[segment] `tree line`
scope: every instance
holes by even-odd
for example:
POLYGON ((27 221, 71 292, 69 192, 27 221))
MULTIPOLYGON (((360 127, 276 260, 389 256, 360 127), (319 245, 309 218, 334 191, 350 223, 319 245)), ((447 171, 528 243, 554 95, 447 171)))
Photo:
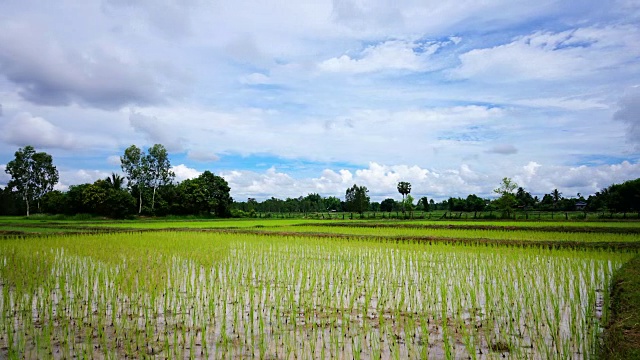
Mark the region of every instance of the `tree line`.
POLYGON ((231 198, 229 184, 222 178, 207 170, 196 178, 176 182, 167 151, 163 145, 155 144, 146 152, 134 145, 129 146, 120 158, 123 175, 113 173, 108 177, 94 182, 70 186, 67 191, 52 190, 60 178, 50 155, 43 152, 36 152, 32 146, 26 146, 16 151, 14 160, 8 163, 5 171, 12 177, 8 185, 0 191, 0 215, 30 214, 34 211, 51 214, 90 214, 115 218, 125 218, 136 214, 156 216, 179 215, 198 215, 222 217, 250 217, 260 213, 298 213, 347 211, 361 214, 368 211, 379 212, 394 212, 444 210, 455 212, 497 211, 508 218, 513 211, 537 210, 542 211, 608 211, 613 213, 640 212, 640 178, 609 186, 586 198, 579 194, 575 197, 565 197, 557 188, 539 198, 505 177, 494 191, 499 197, 491 200, 470 193, 466 198, 454 197, 438 202, 423 196, 416 200, 411 194, 411 183, 404 181, 398 182, 397 189, 402 199, 387 198, 380 202, 371 202, 368 188, 356 184, 346 189, 344 199, 312 193, 295 198, 280 199, 273 197, 260 201, 250 197, 245 201, 235 201, 231 198))
POLYGON ((108 177, 94 182, 70 186, 67 191, 52 190, 59 180, 58 172, 49 154, 35 152, 33 146, 26 146, 16 151, 14 160, 8 163, 5 171, 11 176, 10 182, 0 193, 0 215, 31 214, 32 204, 37 203, 37 212, 68 215, 89 214, 114 218, 125 218, 136 214, 157 216, 178 215, 199 215, 223 217, 229 217, 233 200, 230 195, 230 188, 225 179, 207 170, 197 177, 179 182, 174 182, 175 175, 171 170, 171 164, 165 146, 156 143, 146 152, 134 145, 128 147, 120 158, 123 175, 113 173, 108 177))

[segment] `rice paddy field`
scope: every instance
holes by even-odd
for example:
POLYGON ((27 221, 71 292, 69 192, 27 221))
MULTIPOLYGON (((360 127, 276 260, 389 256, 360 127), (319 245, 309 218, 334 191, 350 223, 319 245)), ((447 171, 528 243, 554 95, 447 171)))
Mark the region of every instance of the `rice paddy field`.
POLYGON ((628 222, 449 222, 403 221, 399 222, 278 220, 72 222, 0 219, 0 358, 20 359, 125 358, 188 359, 503 359, 595 359, 604 326, 610 315, 610 286, 615 272, 636 255, 640 246, 640 223, 628 222))

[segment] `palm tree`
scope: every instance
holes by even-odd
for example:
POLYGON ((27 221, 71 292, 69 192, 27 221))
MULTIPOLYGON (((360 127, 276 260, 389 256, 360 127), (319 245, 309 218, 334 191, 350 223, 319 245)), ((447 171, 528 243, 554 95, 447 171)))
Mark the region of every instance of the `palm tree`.
POLYGON ((557 188, 555 189, 554 189, 551 195, 552 195, 554 203, 554 210, 557 206, 557 204, 560 199, 561 199, 562 195, 562 194, 557 188))
POLYGON ((106 182, 115 190, 121 190, 124 183, 124 177, 120 176, 119 174, 113 173, 112 172, 111 176, 106 178, 106 182))
POLYGON ((402 207, 403 215, 405 211, 405 196, 410 193, 411 189, 411 183, 402 181, 398 183, 397 188, 399 192, 403 195, 402 207))

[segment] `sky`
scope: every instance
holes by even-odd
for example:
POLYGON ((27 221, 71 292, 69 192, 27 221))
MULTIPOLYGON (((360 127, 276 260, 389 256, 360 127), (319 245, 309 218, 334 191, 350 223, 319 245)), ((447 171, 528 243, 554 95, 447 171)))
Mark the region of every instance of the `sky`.
POLYGON ((119 158, 131 144, 145 150, 157 143, 166 146, 178 182, 208 170, 227 179, 235 200, 298 197, 312 193, 343 198, 346 190, 354 184, 366 186, 373 201, 401 197, 396 188, 398 181, 410 181, 414 198, 426 197, 438 200, 471 194, 489 198, 505 176, 539 197, 557 188, 567 197, 592 194, 609 185, 640 177, 640 0, 579 1, 447 0, 299 0, 102 0, 66 1, 4 0, 0 2, 0 186, 5 186, 11 177, 3 171, 18 149, 29 144, 52 155, 60 176, 59 190, 121 172, 119 158))

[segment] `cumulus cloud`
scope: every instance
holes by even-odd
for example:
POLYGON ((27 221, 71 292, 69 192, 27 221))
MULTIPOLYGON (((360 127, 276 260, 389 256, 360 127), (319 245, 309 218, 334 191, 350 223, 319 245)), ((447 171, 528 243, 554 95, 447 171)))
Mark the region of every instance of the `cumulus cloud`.
POLYGON ((488 153, 492 153, 504 155, 510 155, 515 154, 519 151, 518 150, 514 145, 510 144, 500 144, 492 147, 486 151, 488 153))
POLYGON ((19 94, 26 100, 36 104, 59 106, 65 106, 74 103, 108 109, 119 108, 128 104, 148 105, 164 101, 163 86, 159 80, 160 76, 153 71, 154 67, 119 55, 116 49, 102 48, 98 47, 80 51, 61 44, 45 35, 49 31, 36 27, 10 23, 0 27, 0 73, 19 88, 19 94))
POLYGON ((179 164, 179 165, 171 167, 171 171, 173 171, 175 175, 175 180, 179 182, 184 181, 182 180, 192 179, 198 177, 201 173, 201 172, 195 169, 189 167, 183 164, 179 164))
POLYGON ((69 149, 74 148, 77 144, 73 136, 59 127, 40 117, 34 116, 27 112, 23 112, 16 115, 2 127, 2 139, 8 143, 20 146, 30 145, 38 147, 69 149))
POLYGON ((263 172, 247 171, 228 171, 221 174, 230 184, 234 198, 241 199, 252 197, 262 200, 272 197, 282 198, 304 196, 310 193, 318 193, 323 196, 335 196, 343 199, 346 189, 354 184, 363 185, 368 188, 372 201, 381 201, 389 197, 397 199, 399 195, 396 188, 399 181, 409 181, 412 185, 412 195, 416 198, 424 196, 440 201, 451 197, 465 197, 470 194, 475 194, 484 198, 495 198, 493 191, 505 176, 510 177, 529 192, 540 197, 556 188, 569 197, 579 192, 586 196, 614 183, 620 183, 629 179, 640 177, 640 164, 625 162, 619 164, 590 167, 584 166, 568 166, 546 165, 531 161, 506 173, 493 173, 474 169, 473 165, 463 164, 459 167, 439 170, 404 165, 394 166, 371 162, 368 167, 352 170, 339 170, 325 169, 321 171, 319 176, 302 178, 271 168, 263 172))
POLYGON ((640 178, 640 163, 633 163, 624 161, 618 164, 591 166, 573 166, 545 165, 533 162, 521 167, 513 177, 516 182, 534 194, 542 195, 550 192, 557 188, 567 196, 572 196, 575 194, 580 193, 586 196, 602 189, 614 183, 621 183, 630 179, 640 178))
POLYGON ((619 103, 619 109, 614 114, 614 119, 624 123, 627 128, 626 137, 630 143, 634 144, 636 150, 640 150, 640 89, 635 87, 632 91, 623 96, 619 103))
POLYGON ((434 171, 415 166, 408 166, 404 165, 392 166, 372 162, 365 168, 357 169, 353 171, 345 169, 338 170, 326 169, 322 170, 319 176, 302 178, 294 177, 287 173, 279 171, 272 167, 263 173, 252 171, 237 171, 223 172, 222 176, 229 182, 234 197, 241 199, 248 197, 263 199, 273 197, 293 197, 304 196, 310 193, 318 193, 324 196, 335 196, 343 199, 346 189, 354 184, 366 186, 373 201, 380 201, 388 197, 397 198, 397 182, 402 181, 409 181, 412 185, 412 194, 419 197, 424 196, 441 198, 447 196, 465 196, 470 193, 477 193, 483 189, 478 185, 487 179, 486 175, 477 172, 468 165, 464 165, 457 169, 442 171, 434 171))
POLYGON ((77 169, 73 170, 59 169, 59 175, 60 181, 55 187, 56 190, 67 191, 71 185, 83 184, 88 183, 92 183, 100 179, 104 179, 110 176, 112 173, 98 170, 77 169))

